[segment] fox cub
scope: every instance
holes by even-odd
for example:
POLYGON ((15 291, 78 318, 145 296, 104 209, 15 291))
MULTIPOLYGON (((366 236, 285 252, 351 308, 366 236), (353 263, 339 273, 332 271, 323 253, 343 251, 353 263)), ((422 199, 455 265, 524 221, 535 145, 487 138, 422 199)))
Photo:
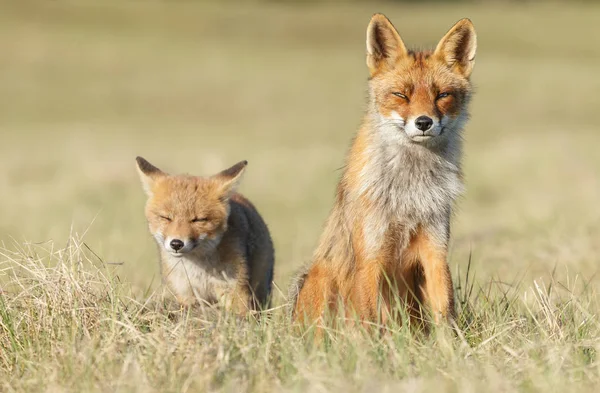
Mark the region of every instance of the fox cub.
POLYGON ((468 116, 467 110, 471 95, 470 76, 473 68, 476 49, 476 33, 469 19, 460 20, 444 36, 433 51, 412 51, 407 49, 396 29, 384 15, 375 14, 370 21, 366 36, 367 63, 370 74, 368 86, 369 99, 362 125, 351 146, 337 190, 336 199, 311 263, 290 287, 291 313, 293 320, 306 323, 317 322, 330 312, 384 324, 392 318, 398 318, 399 305, 406 310, 410 320, 421 326, 422 311, 427 311, 438 322, 451 319, 454 314, 453 288, 447 257, 452 204, 462 191, 461 154, 461 132, 468 116))
POLYGON ((248 310, 261 310, 269 306, 274 264, 274 249, 267 226, 253 205, 235 190, 248 162, 243 161, 213 176, 201 177, 186 175, 168 175, 141 157, 137 157, 137 166, 143 186, 148 196, 145 211, 150 231, 158 244, 162 277, 181 305, 204 304, 220 304, 243 316, 248 310))

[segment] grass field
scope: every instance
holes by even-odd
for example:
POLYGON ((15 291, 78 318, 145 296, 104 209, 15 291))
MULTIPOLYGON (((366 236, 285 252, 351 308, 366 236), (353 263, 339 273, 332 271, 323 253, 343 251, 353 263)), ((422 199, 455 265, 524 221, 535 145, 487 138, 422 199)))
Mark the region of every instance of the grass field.
POLYGON ((600 130, 597 123, 600 56, 600 6, 591 4, 426 6, 394 4, 299 5, 254 4, 213 6, 194 2, 25 1, 0 3, 0 241, 0 391, 152 391, 463 392, 562 391, 595 392, 600 382, 599 262, 600 246, 600 130), (373 12, 386 12, 409 45, 431 46, 461 17, 469 16, 477 28, 479 45, 473 80, 477 88, 466 133, 465 164, 467 191, 454 218, 451 260, 460 312, 459 334, 416 338, 400 327, 381 337, 350 330, 332 331, 324 346, 312 347, 310 341, 292 334, 282 309, 286 297, 278 292, 272 319, 261 324, 235 321, 229 316, 168 313, 162 302, 156 250, 146 227, 143 209, 145 198, 135 170, 135 155, 141 155, 167 171, 210 174, 243 159, 250 161, 241 191, 253 200, 269 224, 276 246, 276 282, 284 293, 293 270, 309 260, 332 201, 342 159, 363 113, 366 84, 364 34, 373 12))

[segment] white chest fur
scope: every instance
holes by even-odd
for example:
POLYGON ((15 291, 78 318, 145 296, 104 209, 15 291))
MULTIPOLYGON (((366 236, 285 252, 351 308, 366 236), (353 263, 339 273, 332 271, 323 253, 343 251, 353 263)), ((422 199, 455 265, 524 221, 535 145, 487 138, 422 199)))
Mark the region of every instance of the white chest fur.
MULTIPOLYGON (((400 145, 380 145, 380 148, 371 149, 369 159, 361 172, 361 186, 356 195, 367 198, 373 207, 368 218, 364 223, 364 231, 367 251, 374 254, 379 248, 390 223, 395 222, 401 224, 407 234, 418 226, 437 227, 439 233, 447 227, 453 202, 463 192, 463 185, 460 178, 458 165, 445 157, 418 146, 407 147, 400 145)), ((404 236, 404 240, 408 240, 408 236, 404 236)))
POLYGON ((206 303, 213 304, 222 301, 223 297, 232 291, 235 287, 237 279, 235 266, 227 263, 221 263, 216 252, 209 255, 200 255, 192 253, 180 257, 176 257, 169 255, 162 255, 162 272, 165 282, 178 298, 182 302, 187 304, 194 303, 206 303))

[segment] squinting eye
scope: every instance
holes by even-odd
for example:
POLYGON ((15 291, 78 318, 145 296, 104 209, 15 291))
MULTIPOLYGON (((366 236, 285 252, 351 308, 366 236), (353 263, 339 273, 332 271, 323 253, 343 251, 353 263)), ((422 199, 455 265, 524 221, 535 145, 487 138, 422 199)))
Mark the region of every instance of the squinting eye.
POLYGON ((192 223, 201 222, 205 222, 209 219, 206 217, 202 217, 200 218, 195 218, 192 220, 191 221, 192 223))
POLYGON ((404 99, 408 101, 408 97, 405 95, 399 92, 392 92, 392 94, 400 98, 404 99))
POLYGON ((437 99, 440 99, 450 96, 450 93, 444 92, 440 93, 437 97, 437 99))
POLYGON ((172 220, 172 219, 166 216, 160 215, 159 216, 160 218, 169 222, 173 221, 172 220))

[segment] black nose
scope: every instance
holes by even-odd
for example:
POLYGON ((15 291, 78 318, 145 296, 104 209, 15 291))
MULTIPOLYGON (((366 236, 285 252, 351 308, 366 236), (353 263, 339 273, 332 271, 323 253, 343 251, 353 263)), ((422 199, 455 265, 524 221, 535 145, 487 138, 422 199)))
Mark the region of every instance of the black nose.
POLYGON ((184 242, 178 239, 173 239, 170 243, 171 248, 175 251, 177 251, 184 247, 184 242))
POLYGON ((430 117, 426 116, 419 116, 415 121, 415 125, 419 130, 423 131, 427 131, 427 130, 432 127, 433 121, 430 117))

